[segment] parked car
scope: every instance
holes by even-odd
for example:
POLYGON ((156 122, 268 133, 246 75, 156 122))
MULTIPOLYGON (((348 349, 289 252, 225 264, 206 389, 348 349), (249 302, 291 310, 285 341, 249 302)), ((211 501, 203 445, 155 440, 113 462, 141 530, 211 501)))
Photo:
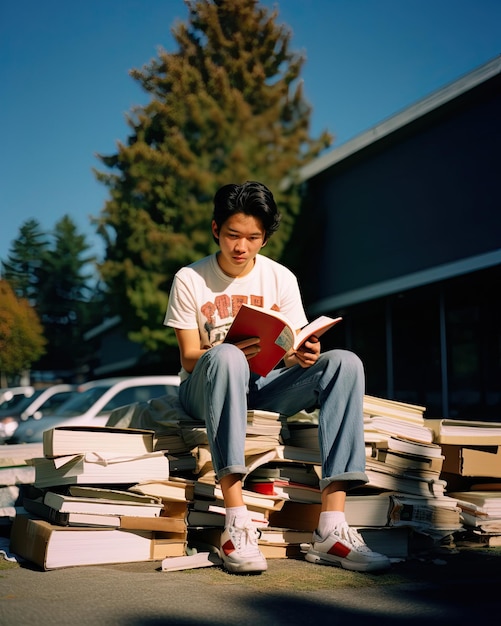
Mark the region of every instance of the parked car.
POLYGON ((79 393, 72 397, 51 414, 43 415, 40 420, 30 420, 20 423, 13 435, 5 442, 11 444, 43 442, 43 431, 60 426, 88 425, 93 426, 105 426, 112 411, 120 407, 166 395, 177 391, 180 381, 178 376, 174 375, 132 377, 102 379, 88 382, 78 386, 79 393))
POLYGON ((16 394, 11 401, 6 401, 5 404, 10 406, 4 410, 0 404, 0 444, 13 435, 20 422, 30 419, 38 420, 46 413, 52 413, 75 393, 78 386, 71 384, 54 384, 46 388, 36 389, 30 387, 30 392, 16 394))
POLYGON ((20 402, 25 398, 30 397, 35 393, 35 389, 33 386, 27 385, 25 386, 20 386, 4 388, 0 389, 0 416, 15 408, 19 402, 20 402))

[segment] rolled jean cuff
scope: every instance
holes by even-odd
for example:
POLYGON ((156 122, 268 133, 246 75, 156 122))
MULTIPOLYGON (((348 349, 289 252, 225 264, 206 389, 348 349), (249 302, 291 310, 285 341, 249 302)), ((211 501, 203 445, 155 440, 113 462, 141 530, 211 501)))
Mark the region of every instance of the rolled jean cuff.
POLYGON ((242 475, 242 479, 248 472, 247 466, 234 465, 232 466, 228 466, 215 473, 218 481, 225 476, 229 475, 238 474, 242 475))
POLYGON ((319 481, 320 490, 322 491, 330 484, 333 482, 341 482, 345 483, 343 486, 343 490, 348 491, 358 487, 360 487, 368 483, 369 479, 365 473, 366 472, 348 472, 322 479, 319 481))

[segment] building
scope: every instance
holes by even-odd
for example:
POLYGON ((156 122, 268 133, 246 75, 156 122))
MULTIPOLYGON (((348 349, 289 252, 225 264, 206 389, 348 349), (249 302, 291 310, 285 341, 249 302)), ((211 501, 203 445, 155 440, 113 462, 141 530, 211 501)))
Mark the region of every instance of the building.
POLYGON ((343 315, 345 321, 322 338, 324 347, 344 345, 361 355, 367 371, 367 393, 426 406, 426 417, 501 420, 501 55, 307 165, 302 171, 304 206, 285 260, 299 275, 309 316, 324 314, 343 315))

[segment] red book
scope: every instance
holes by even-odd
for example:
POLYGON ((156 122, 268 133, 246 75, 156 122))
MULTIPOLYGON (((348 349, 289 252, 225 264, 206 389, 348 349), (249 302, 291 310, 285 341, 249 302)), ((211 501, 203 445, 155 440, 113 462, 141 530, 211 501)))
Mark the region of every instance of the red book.
POLYGON ((276 366, 289 350, 293 349, 297 350, 307 340, 314 335, 319 337, 336 324, 341 321, 341 317, 333 318, 323 315, 307 325, 296 335, 296 330, 288 319, 280 312, 250 305, 244 303, 239 310, 225 338, 225 342, 234 343, 253 337, 259 337, 261 350, 258 354, 249 360, 249 365, 252 371, 261 376, 265 376, 276 366))

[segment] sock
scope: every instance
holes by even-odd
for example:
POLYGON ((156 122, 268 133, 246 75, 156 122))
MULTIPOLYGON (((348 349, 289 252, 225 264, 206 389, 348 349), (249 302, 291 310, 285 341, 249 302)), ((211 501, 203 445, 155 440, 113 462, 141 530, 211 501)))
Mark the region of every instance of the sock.
POLYGON ((332 530, 334 530, 337 526, 346 521, 345 513, 341 511, 325 511, 320 513, 317 531, 320 536, 324 538, 328 536, 332 530))
POLYGON ((243 506, 233 507, 226 507, 225 527, 227 527, 235 524, 235 520, 242 524, 248 517, 248 512, 247 508, 244 504, 243 506))

